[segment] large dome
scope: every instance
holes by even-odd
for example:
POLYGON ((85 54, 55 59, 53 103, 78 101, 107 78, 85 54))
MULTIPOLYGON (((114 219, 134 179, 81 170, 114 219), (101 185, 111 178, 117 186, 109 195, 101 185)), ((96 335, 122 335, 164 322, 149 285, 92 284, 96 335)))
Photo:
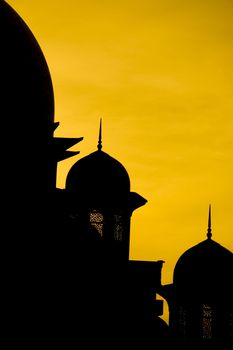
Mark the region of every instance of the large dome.
POLYGON ((106 153, 100 150, 98 150, 79 160, 73 165, 68 174, 66 182, 66 190, 77 193, 77 198, 83 201, 88 201, 88 203, 93 203, 96 201, 100 202, 113 201, 116 203, 117 199, 125 199, 129 195, 130 189, 130 180, 127 171, 121 163, 106 153))
POLYGON ((37 41, 29 28, 19 15, 4 1, 0 1, 0 30, 1 36, 0 43, 1 47, 0 70, 1 78, 0 82, 1 86, 1 104, 0 108, 2 117, 8 125, 11 132, 15 131, 14 137, 26 141, 24 138, 32 140, 32 134, 35 141, 41 143, 47 135, 51 133, 54 116, 54 99, 52 83, 48 67, 42 51, 37 41))
POLYGON ((49 185, 49 148, 53 136, 54 114, 54 96, 51 76, 43 53, 37 41, 29 28, 22 18, 4 1, 0 1, 0 47, 1 51, 0 60, 0 95, 1 101, 0 105, 1 125, 5 143, 2 151, 4 161, 3 165, 4 171, 2 183, 8 191, 8 198, 5 203, 11 200, 14 206, 14 215, 29 217, 29 208, 35 216, 38 212, 35 207, 39 196, 46 192, 49 185), (21 212, 22 200, 26 209, 21 212))
POLYGON ((174 285, 179 289, 188 290, 194 293, 198 291, 206 292, 208 294, 215 294, 220 293, 223 286, 226 288, 227 285, 231 286, 232 282, 233 258, 233 254, 228 250, 212 239, 208 238, 184 252, 178 260, 174 270, 174 285))

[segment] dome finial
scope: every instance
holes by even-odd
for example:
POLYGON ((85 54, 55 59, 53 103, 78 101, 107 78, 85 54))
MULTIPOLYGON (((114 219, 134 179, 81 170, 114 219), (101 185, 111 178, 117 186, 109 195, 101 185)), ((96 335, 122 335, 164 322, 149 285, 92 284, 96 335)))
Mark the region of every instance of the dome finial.
POLYGON ((211 230, 211 205, 209 205, 209 209, 208 222, 208 223, 207 238, 210 239, 211 239, 212 235, 211 230))
POLYGON ((102 148, 102 118, 100 118, 100 122, 99 135, 98 143, 97 147, 100 152, 102 148))

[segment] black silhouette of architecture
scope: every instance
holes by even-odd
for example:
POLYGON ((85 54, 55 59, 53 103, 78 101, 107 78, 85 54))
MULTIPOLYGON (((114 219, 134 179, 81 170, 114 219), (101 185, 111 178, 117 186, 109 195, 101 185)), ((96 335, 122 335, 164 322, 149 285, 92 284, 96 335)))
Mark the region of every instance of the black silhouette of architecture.
POLYGON ((7 242, 4 246, 6 257, 5 261, 7 313, 5 323, 11 325, 11 334, 18 344, 32 348, 36 345, 53 347, 86 344, 104 347, 121 346, 124 342, 130 345, 157 349, 174 345, 181 347, 223 345, 232 346, 232 253, 211 239, 211 219, 210 212, 207 239, 191 248, 181 256, 175 267, 173 285, 161 285, 162 261, 138 261, 129 259, 130 225, 132 215, 135 210, 146 204, 147 200, 137 193, 130 190, 130 178, 124 166, 117 160, 102 150, 102 122, 100 126, 97 150, 75 162, 68 172, 65 189, 56 188, 57 163, 80 152, 68 150, 84 138, 55 138, 54 133, 59 124, 54 117, 54 96, 51 76, 43 53, 37 41, 28 27, 18 14, 4 1, 0 0, 0 43, 1 47, 0 64, 1 73, 0 110, 3 122, 1 129, 10 134, 8 140, 11 151, 5 153, 2 178, 6 193, 2 193, 1 221, 7 242), (168 301, 170 315, 169 326, 159 317, 163 314, 163 301, 157 299, 158 293, 168 301))
MULTIPOLYGON (((84 334, 107 330, 110 334, 120 327, 124 327, 120 337, 127 335, 130 321, 139 327, 144 311, 143 304, 149 304, 145 295, 149 292, 150 305, 154 305, 154 319, 159 324, 158 316, 162 314, 161 301, 156 301, 151 288, 160 285, 162 262, 128 262, 129 247, 130 217, 135 209, 146 203, 145 199, 139 195, 130 191, 129 175, 120 163, 101 150, 101 133, 97 151, 76 163, 68 173, 66 190, 56 188, 56 172, 57 162, 77 154, 67 150, 72 146, 81 141, 82 137, 70 139, 54 137, 54 132, 59 123, 54 121, 54 96, 51 78, 47 63, 39 44, 28 27, 18 14, 4 1, 0 1, 1 62, 1 115, 4 116, 5 130, 11 130, 11 147, 18 152, 13 162, 6 159, 7 176, 3 179, 8 192, 2 199, 4 206, 2 213, 2 223, 6 224, 9 234, 9 243, 6 250, 8 264, 7 270, 10 304, 7 315, 18 326, 14 330, 18 341, 36 339, 38 343, 50 342, 60 343, 72 340, 79 342, 84 334), (154 281, 144 277, 142 270, 147 271, 154 281), (138 309, 137 317, 133 319, 133 311, 138 309)), ((148 306, 143 321, 151 319, 148 306)))
POLYGON ((232 275, 233 267, 233 254, 228 250, 212 239, 211 226, 211 206, 209 208, 207 239, 184 252, 178 260, 175 266, 172 285, 167 285, 162 287, 162 293, 167 300, 169 305, 169 313, 170 317, 169 324, 175 343, 186 348, 220 348, 228 349, 232 348, 233 342, 233 305, 232 301, 233 291, 232 275))
POLYGON ((56 191, 56 170, 57 162, 79 152, 68 152, 69 148, 82 140, 82 138, 55 138, 53 134, 59 123, 54 121, 54 93, 49 69, 43 53, 37 41, 31 31, 19 15, 5 1, 0 0, 0 68, 1 72, 0 85, 0 107, 2 138, 2 166, 1 177, 2 183, 1 206, 1 230, 4 243, 2 249, 5 257, 3 273, 6 279, 4 287, 7 309, 6 321, 17 325, 14 331, 18 330, 17 335, 28 339, 35 332, 41 333, 44 316, 52 298, 50 278, 52 266, 51 264, 54 247, 55 235, 53 231, 54 219, 52 204, 54 195, 56 191))
MULTIPOLYGON (((124 331, 121 337, 125 339, 129 338, 129 330, 130 326, 138 330, 138 341, 145 341, 145 333, 148 340, 155 342, 164 338, 168 331, 165 322, 159 318, 163 313, 162 300, 156 300, 156 289, 161 286, 161 276, 162 262, 133 261, 129 259, 130 222, 133 211, 148 202, 137 193, 130 191, 130 181, 128 173, 121 163, 102 150, 102 121, 100 122, 99 139, 96 151, 80 159, 73 165, 68 173, 66 181, 66 187, 63 193, 67 199, 68 206, 66 210, 67 215, 66 226, 72 236, 78 238, 82 251, 79 255, 81 259, 81 271, 85 271, 84 277, 86 288, 84 299, 88 296, 88 291, 92 291, 91 284, 96 281, 95 293, 96 297, 93 304, 90 296, 88 300, 88 308, 90 313, 97 315, 97 319, 92 316, 96 329, 101 315, 101 326, 108 330, 112 335, 120 324, 124 331), (87 272, 90 279, 86 281, 87 272), (87 261, 86 253, 90 254, 87 261)), ((136 338, 135 334, 131 334, 131 339, 136 338)))
POLYGON ((1 98, 0 111, 2 119, 2 129, 6 135, 10 135, 7 144, 9 156, 4 156, 4 164, 6 171, 2 173, 2 180, 7 189, 7 197, 4 201, 4 213, 3 217, 13 235, 16 220, 22 233, 20 239, 23 240, 23 235, 30 232, 32 227, 39 225, 42 219, 46 217, 47 222, 47 207, 48 193, 54 191, 56 182, 56 162, 78 153, 66 150, 83 139, 77 138, 70 139, 53 137, 53 133, 59 123, 54 121, 54 93, 50 73, 43 53, 37 41, 28 27, 18 14, 5 2, 0 0, 0 41, 1 49, 0 61, 1 73, 1 98))

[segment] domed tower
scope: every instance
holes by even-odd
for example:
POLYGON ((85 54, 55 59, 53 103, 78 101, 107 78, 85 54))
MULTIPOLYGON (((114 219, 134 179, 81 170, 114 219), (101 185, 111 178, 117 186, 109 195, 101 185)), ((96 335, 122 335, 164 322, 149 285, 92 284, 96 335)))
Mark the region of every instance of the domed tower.
POLYGON ((178 260, 174 269, 173 282, 173 291, 170 295, 169 301, 170 307, 170 323, 171 329, 178 343, 202 345, 233 345, 233 282, 232 278, 233 264, 233 254, 228 250, 213 240, 211 230, 211 208, 209 208, 209 213, 207 239, 184 252, 178 260))
POLYGON ((70 215, 73 219, 74 224, 74 228, 79 236, 91 241, 99 241, 107 250, 112 258, 128 260, 129 252, 130 218, 133 211, 146 203, 145 199, 135 192, 130 192, 130 181, 128 173, 121 163, 102 150, 102 128, 100 123, 99 141, 96 151, 77 161, 72 167, 67 175, 66 184, 66 191, 72 195, 72 207, 70 215))

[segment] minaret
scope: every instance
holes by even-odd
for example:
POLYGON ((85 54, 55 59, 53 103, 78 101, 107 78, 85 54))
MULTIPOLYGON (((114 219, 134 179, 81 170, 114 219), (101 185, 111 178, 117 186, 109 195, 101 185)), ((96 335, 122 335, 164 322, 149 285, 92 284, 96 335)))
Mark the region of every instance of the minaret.
POLYGON ((207 239, 211 239, 212 235, 211 230, 212 232, 211 227, 211 205, 209 205, 209 209, 208 222, 207 238, 207 239))
POLYGON ((98 151, 101 151, 102 147, 102 118, 100 118, 100 123, 99 134, 99 138, 97 147, 98 151))

